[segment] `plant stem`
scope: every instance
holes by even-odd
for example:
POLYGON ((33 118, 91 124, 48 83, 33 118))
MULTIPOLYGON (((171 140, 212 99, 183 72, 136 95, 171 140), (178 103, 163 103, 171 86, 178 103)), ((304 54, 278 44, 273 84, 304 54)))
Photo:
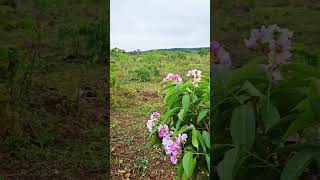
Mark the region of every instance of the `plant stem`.
POLYGON ((271 89, 272 81, 273 80, 269 79, 268 87, 267 98, 267 107, 269 105, 270 101, 271 89))
POLYGON ((270 167, 271 167, 275 170, 280 173, 280 171, 276 168, 275 167, 277 166, 268 162, 256 155, 250 152, 245 150, 248 154, 252 156, 261 161, 270 167))

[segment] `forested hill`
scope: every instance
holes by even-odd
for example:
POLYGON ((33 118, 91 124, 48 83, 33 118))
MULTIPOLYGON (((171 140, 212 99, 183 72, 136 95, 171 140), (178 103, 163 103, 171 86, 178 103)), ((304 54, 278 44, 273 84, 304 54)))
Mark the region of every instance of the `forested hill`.
MULTIPOLYGON (((163 52, 164 51, 179 52, 194 52, 205 51, 209 51, 209 47, 197 47, 195 48, 176 48, 160 49, 156 49, 141 51, 139 52, 154 52, 159 51, 157 52, 161 51, 163 52)), ((138 50, 134 50, 136 51, 131 51, 128 53, 140 51, 138 50)))
POLYGON ((200 51, 208 51, 209 49, 209 47, 199 47, 197 48, 175 48, 161 49, 149 50, 152 51, 178 51, 182 52, 180 51, 185 52, 200 51))

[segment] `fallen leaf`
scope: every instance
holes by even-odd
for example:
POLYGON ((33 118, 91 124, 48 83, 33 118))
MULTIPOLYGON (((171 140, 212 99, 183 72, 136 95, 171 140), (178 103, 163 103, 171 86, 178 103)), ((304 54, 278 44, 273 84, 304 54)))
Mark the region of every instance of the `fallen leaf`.
POLYGON ((118 172, 122 174, 127 173, 125 172, 127 171, 123 170, 118 169, 118 172))
POLYGON ((127 172, 126 174, 125 172, 125 178, 129 178, 130 180, 131 173, 127 172))

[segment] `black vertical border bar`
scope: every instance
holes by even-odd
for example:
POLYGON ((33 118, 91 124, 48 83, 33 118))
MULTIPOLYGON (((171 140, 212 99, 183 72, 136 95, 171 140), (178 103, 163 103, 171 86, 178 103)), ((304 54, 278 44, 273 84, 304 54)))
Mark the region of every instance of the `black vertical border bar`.
POLYGON ((105 113, 106 133, 106 141, 108 141, 104 144, 107 146, 106 149, 107 153, 106 166, 106 179, 111 179, 111 169, 110 165, 111 163, 110 144, 110 98, 111 100, 110 93, 110 17, 110 12, 111 0, 105 0, 107 8, 106 16, 107 16, 106 20, 107 26, 107 34, 105 55, 106 69, 106 86, 105 113))
MULTIPOLYGON (((214 4, 214 0, 210 0, 210 41, 209 50, 210 56, 209 54, 210 64, 210 125, 209 123, 210 132, 212 132, 212 111, 213 113, 212 108, 213 101, 212 96, 213 95, 212 93, 213 85, 212 87, 213 76, 212 67, 212 63, 211 58, 212 60, 211 53, 211 43, 213 35, 212 31, 213 29, 213 18, 214 4)), ((214 178, 213 177, 212 159, 213 155, 211 151, 210 154, 210 179, 214 178)), ((210 147, 213 147, 212 138, 212 133, 210 133, 210 147)))
MULTIPOLYGON (((210 130, 210 147, 213 148, 213 130, 212 126, 213 122, 213 110, 212 106, 214 102, 213 95, 213 78, 214 74, 213 69, 213 60, 211 50, 211 43, 213 39, 214 35, 213 29, 214 31, 215 23, 214 16, 216 8, 216 0, 210 0, 210 41, 209 50, 210 56, 209 54, 210 64, 210 126, 209 124, 210 130)), ((210 155, 210 179, 215 179, 214 171, 212 160, 214 156, 214 155, 211 150, 210 155)))

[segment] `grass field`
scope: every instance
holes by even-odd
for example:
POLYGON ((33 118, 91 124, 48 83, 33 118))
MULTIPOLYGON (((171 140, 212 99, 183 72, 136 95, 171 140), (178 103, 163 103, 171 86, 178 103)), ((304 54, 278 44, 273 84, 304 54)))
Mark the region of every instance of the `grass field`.
POLYGON ((131 53, 117 52, 113 51, 111 54, 111 146, 111 173, 113 178, 118 179, 126 178, 139 179, 171 179, 177 176, 175 166, 171 164, 169 157, 165 157, 163 149, 155 148, 149 146, 150 141, 146 124, 149 116, 152 112, 163 109, 163 95, 160 91, 162 78, 169 72, 178 73, 184 77, 188 70, 193 69, 201 69, 207 76, 209 73, 209 62, 208 49, 202 49, 189 51, 181 49, 175 50, 157 50, 145 52, 131 53))
POLYGON ((104 178, 107 172, 107 130, 105 120, 106 111, 105 106, 106 72, 106 66, 104 57, 107 41, 107 7, 103 1, 96 1, 70 0, 48 1, 28 0, 24 1, 16 0, 0 0, 1 27, 0 60, 0 158, 0 178, 25 179, 59 177, 60 179, 97 178, 104 178))
POLYGON ((212 7, 212 16, 211 21, 212 33, 211 38, 221 42, 230 53, 235 65, 241 65, 255 55, 246 48, 243 40, 249 37, 251 29, 259 28, 263 25, 267 26, 268 25, 276 24, 280 27, 289 29, 295 32, 294 33, 293 42, 298 43, 303 43, 308 48, 318 49, 320 41, 320 36, 319 34, 320 28, 317 21, 320 17, 320 1, 305 0, 307 1, 299 0, 272 0, 268 1, 258 0, 252 1, 251 6, 249 1, 236 1, 228 0, 226 1, 217 1, 212 7))

